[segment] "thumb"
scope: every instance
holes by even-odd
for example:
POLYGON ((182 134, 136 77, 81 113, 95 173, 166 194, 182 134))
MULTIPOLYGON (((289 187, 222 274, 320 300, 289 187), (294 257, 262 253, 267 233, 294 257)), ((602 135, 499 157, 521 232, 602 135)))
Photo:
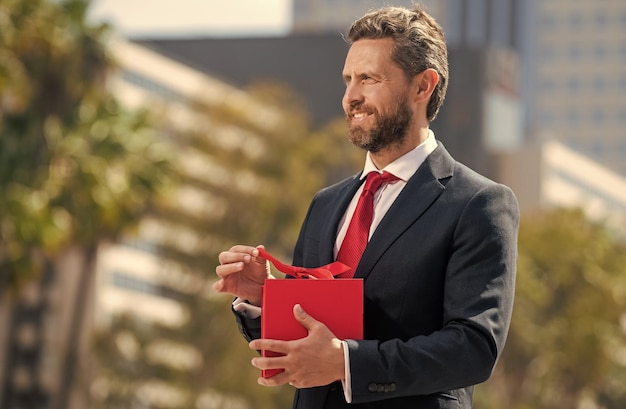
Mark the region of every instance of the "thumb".
POLYGON ((318 322, 307 313, 303 309, 300 304, 295 304, 293 310, 294 316, 297 321, 305 328, 309 331, 315 326, 318 322))

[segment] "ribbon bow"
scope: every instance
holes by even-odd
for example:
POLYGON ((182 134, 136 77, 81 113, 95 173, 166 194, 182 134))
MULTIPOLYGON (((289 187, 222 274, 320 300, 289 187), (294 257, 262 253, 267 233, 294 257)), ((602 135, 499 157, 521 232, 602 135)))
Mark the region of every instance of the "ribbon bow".
POLYGON ((322 279, 332 279, 336 276, 350 270, 350 267, 340 262, 335 262, 316 268, 308 268, 286 265, 275 258, 262 248, 257 248, 260 257, 264 258, 272 262, 277 269, 283 273, 293 277, 301 279, 305 278, 322 279))

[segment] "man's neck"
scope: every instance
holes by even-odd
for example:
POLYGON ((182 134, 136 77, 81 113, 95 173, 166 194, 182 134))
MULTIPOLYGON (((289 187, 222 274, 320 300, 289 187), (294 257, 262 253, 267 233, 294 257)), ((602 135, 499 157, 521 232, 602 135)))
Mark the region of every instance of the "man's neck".
POLYGON ((416 132, 409 132, 405 138, 401 142, 382 149, 375 153, 370 152, 370 156, 374 164, 379 170, 384 168, 397 159, 414 149, 426 140, 429 134, 429 127, 422 127, 416 132))

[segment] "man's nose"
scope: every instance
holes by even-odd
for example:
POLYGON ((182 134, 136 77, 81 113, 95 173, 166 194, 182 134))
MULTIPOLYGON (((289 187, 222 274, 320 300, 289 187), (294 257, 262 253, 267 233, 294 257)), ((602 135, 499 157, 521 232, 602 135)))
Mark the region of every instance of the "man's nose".
POLYGON ((347 84, 346 87, 343 98, 343 102, 344 108, 348 109, 353 105, 361 103, 363 99, 363 95, 359 86, 355 84, 347 84))

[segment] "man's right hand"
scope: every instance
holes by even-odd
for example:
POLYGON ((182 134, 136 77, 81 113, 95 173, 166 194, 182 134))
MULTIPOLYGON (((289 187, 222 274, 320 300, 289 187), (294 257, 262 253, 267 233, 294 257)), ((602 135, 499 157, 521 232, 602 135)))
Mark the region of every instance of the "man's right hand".
POLYGON ((228 293, 245 300, 254 305, 261 306, 261 291, 265 278, 273 278, 270 271, 269 264, 266 260, 260 257, 256 247, 237 245, 226 251, 220 253, 218 257, 220 264, 215 270, 220 279, 213 284, 213 289, 219 293, 228 293))

